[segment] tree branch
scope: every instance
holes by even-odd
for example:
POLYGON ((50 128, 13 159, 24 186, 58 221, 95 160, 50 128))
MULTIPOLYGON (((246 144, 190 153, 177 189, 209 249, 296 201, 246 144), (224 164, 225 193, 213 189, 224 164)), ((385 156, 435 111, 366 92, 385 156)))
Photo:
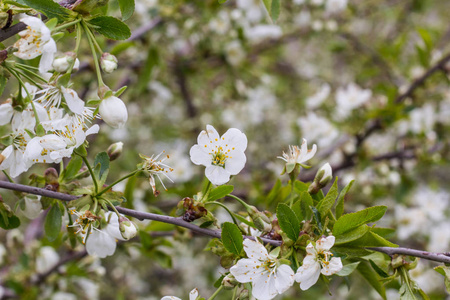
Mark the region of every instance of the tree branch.
POLYGON ((407 248, 398 247, 400 248, 383 247, 369 247, 365 249, 367 249, 379 252, 384 253, 392 257, 394 254, 407 255, 422 258, 433 261, 445 263, 450 263, 450 256, 446 253, 441 253, 429 252, 418 250, 407 248))

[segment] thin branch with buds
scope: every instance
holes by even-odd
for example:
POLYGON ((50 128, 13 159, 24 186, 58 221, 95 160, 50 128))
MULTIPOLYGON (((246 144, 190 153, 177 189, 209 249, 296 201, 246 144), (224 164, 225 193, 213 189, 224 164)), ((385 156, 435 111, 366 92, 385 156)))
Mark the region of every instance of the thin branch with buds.
MULTIPOLYGON (((115 207, 117 211, 125 215, 141 220, 147 219, 171 224, 189 229, 193 232, 217 238, 221 238, 221 231, 203 228, 185 221, 181 218, 173 217, 138 211, 117 206, 115 207)), ((367 249, 387 254, 391 256, 395 254, 407 255, 444 263, 450 263, 450 256, 446 253, 436 253, 406 248, 376 247, 371 247, 367 249)), ((78 196, 55 192, 44 189, 3 181, 0 181, 0 188, 2 188, 19 191, 66 201, 78 199, 78 196)), ((276 246, 281 246, 282 241, 265 238, 260 238, 264 242, 276 246)), ((254 240, 255 238, 251 236, 244 236, 244 238, 254 240)))

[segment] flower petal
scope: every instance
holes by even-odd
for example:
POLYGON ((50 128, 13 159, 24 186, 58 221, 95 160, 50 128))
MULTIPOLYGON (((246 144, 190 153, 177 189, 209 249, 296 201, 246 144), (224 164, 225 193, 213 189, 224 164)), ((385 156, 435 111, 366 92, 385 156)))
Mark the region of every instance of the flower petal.
POLYGON ((333 236, 327 236, 329 237, 319 239, 316 243, 316 248, 318 252, 327 251, 331 249, 335 242, 335 237, 333 236))
POLYGON ((294 272, 291 267, 285 264, 281 264, 277 269, 275 276, 275 286, 279 294, 285 292, 288 288, 292 286, 294 282, 294 272))
POLYGON ((69 88, 61 87, 62 92, 67 105, 71 111, 75 113, 80 115, 83 114, 84 108, 84 101, 79 98, 78 94, 74 90, 69 88))
POLYGON ((341 258, 337 258, 335 257, 331 259, 328 264, 324 265, 322 265, 323 269, 322 267, 321 273, 328 276, 332 275, 340 271, 343 267, 342 263, 341 258))
POLYGON ((269 256, 267 250, 262 244, 257 241, 256 241, 249 239, 245 239, 243 243, 244 249, 249 259, 254 259, 264 261, 269 259, 269 256))
POLYGON ((86 249, 89 255, 96 255, 101 258, 105 258, 107 256, 113 255, 115 251, 116 247, 116 243, 115 238, 102 231, 98 230, 93 230, 89 236, 86 242, 86 249))
POLYGON ((192 290, 189 295, 189 300, 196 300, 199 294, 198 289, 196 288, 192 290))
POLYGON ((268 300, 273 299, 277 294, 278 296, 278 292, 275 285, 275 279, 273 274, 269 274, 265 273, 259 275, 253 282, 252 294, 256 299, 261 300, 268 300))
POLYGON ((231 175, 235 175, 239 173, 244 167, 246 162, 246 157, 244 153, 242 152, 235 152, 231 157, 226 160, 225 165, 225 170, 231 174, 231 175))
POLYGON ((305 262, 306 258, 305 257, 304 263, 297 271, 295 275, 294 274, 295 281, 296 281, 300 283, 300 287, 303 291, 308 289, 316 283, 320 275, 320 269, 321 271, 320 264, 316 261, 310 264, 306 263, 305 262))
POLYGON ((192 162, 197 165, 203 165, 207 167, 211 165, 212 160, 212 156, 203 150, 201 146, 199 145, 195 145, 191 147, 190 152, 190 157, 192 162))
POLYGON ((247 147, 248 141, 246 135, 243 133, 238 129, 234 128, 230 128, 226 133, 222 135, 222 144, 225 145, 231 145, 237 149, 235 150, 241 151, 245 151, 247 147))
POLYGON ((208 179, 212 183, 215 185, 221 185, 227 183, 230 179, 230 173, 228 173, 223 167, 211 165, 206 167, 205 174, 208 179))

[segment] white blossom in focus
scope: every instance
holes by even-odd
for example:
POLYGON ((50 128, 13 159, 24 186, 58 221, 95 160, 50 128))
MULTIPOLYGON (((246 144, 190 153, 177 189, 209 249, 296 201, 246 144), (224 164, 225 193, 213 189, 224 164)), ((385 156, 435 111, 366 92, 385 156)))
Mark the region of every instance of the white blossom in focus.
POLYGON ((157 177, 163 186, 165 190, 167 190, 161 178, 161 175, 165 176, 169 181, 173 182, 171 178, 168 175, 168 173, 172 172, 174 168, 172 168, 163 162, 170 157, 166 154, 163 158, 159 159, 160 156, 166 152, 164 151, 157 155, 158 156, 153 156, 149 157, 142 154, 138 154, 144 161, 141 168, 149 173, 149 182, 152 188, 155 197, 159 195, 159 191, 156 188, 156 182, 155 177, 157 177))
POLYGON ((72 89, 61 86, 52 85, 46 84, 42 84, 43 89, 35 91, 35 99, 34 101, 40 104, 48 110, 55 108, 60 108, 63 102, 66 104, 70 111, 76 114, 83 114, 84 108, 84 101, 80 99, 77 93, 72 89))
POLYGON ((51 69, 52 69, 53 58, 57 50, 55 41, 52 39, 50 30, 47 27, 39 18, 28 16, 19 20, 27 25, 27 29, 18 33, 22 37, 13 45, 19 50, 13 54, 24 60, 29 60, 42 55, 39 66, 39 72, 44 73, 51 69))
MULTIPOLYGON (((199 294, 198 289, 196 288, 189 293, 189 300, 196 300, 198 298, 199 294)), ((165 296, 160 300, 181 300, 180 298, 173 296, 165 296)))
POLYGON ((316 283, 321 273, 324 275, 329 276, 339 272, 343 267, 341 260, 341 258, 332 258, 333 254, 329 251, 336 241, 334 235, 319 239, 316 243, 315 246, 310 242, 306 248, 307 254, 303 261, 302 266, 297 271, 295 275, 295 280, 300 283, 300 288, 303 290, 307 290, 316 283))
POLYGON ((268 300, 274 298, 275 296, 284 292, 294 284, 294 273, 290 266, 284 264, 280 264, 276 256, 268 253, 266 248, 260 243, 249 239, 244 239, 243 246, 248 258, 240 259, 237 264, 230 268, 230 272, 238 282, 243 283, 252 282, 252 295, 259 300, 268 300))
POLYGON ((247 139, 246 135, 236 128, 231 128, 224 134, 220 137, 214 126, 207 125, 207 129, 202 131, 199 135, 197 140, 197 144, 191 147, 190 152, 191 161, 197 165, 202 165, 206 167, 205 174, 209 181, 216 185, 222 185, 229 181, 231 175, 236 175, 244 168, 246 161, 246 157, 244 153, 247 147, 247 139))

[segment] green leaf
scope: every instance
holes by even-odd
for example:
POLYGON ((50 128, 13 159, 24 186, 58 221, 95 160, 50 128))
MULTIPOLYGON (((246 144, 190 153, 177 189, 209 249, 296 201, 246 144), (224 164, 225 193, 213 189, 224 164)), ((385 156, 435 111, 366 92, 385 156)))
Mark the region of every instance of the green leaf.
POLYGON ((63 7, 57 3, 52 0, 23 0, 24 3, 28 5, 28 6, 41 12, 45 15, 50 19, 57 18, 59 22, 62 22, 74 19, 77 14, 70 10, 63 7))
POLYGON ((6 230, 12 229, 16 228, 20 226, 20 219, 16 216, 15 215, 7 216, 7 214, 0 213, 0 227, 6 230))
POLYGON ((272 0, 263 0, 264 5, 266 9, 270 16, 271 13, 272 5, 272 0))
POLYGON ((287 205, 283 203, 280 203, 277 208, 277 216, 280 227, 286 234, 289 238, 295 242, 298 239, 300 231, 300 223, 297 216, 293 210, 287 205))
POLYGON ((226 249, 230 252, 239 256, 243 248, 243 237, 241 232, 238 227, 234 224, 229 222, 225 222, 223 225, 221 235, 223 244, 226 249))
POLYGON ((356 247, 397 247, 397 245, 387 240, 373 232, 369 231, 365 234, 365 235, 358 239, 348 243, 345 245, 356 247))
POLYGON ((0 96, 2 95, 6 86, 7 80, 7 78, 5 76, 1 75, 0 76, 0 96))
POLYGON ((341 235, 335 236, 336 238, 335 245, 338 245, 350 242, 358 239, 365 235, 370 229, 371 228, 366 225, 362 225, 358 227, 341 235))
POLYGON ((336 207, 335 209, 336 219, 339 219, 342 215, 344 211, 344 203, 345 197, 348 192, 352 186, 354 182, 354 179, 347 184, 341 192, 337 201, 336 207))
POLYGON ((117 40, 123 40, 127 39, 131 36, 131 32, 127 25, 118 19, 113 17, 107 16, 99 16, 88 21, 89 24, 93 25, 96 31, 101 34, 110 39, 117 40))
POLYGON ((62 216, 61 211, 58 206, 59 205, 53 205, 46 217, 44 227, 47 238, 50 241, 54 241, 58 236, 61 229, 62 221, 62 216))
POLYGON ((386 294, 384 285, 380 282, 381 278, 378 275, 371 267, 368 262, 360 262, 360 263, 357 268, 358 271, 377 292, 379 293, 382 298, 386 300, 386 294))
POLYGON ((227 0, 218 0, 218 3, 221 4, 225 3, 227 0))
POLYGON ((377 273, 379 275, 384 278, 386 278, 390 276, 381 268, 372 260, 369 260, 370 263, 372 267, 377 273))
POLYGON ((343 267, 336 275, 343 277, 350 275, 358 266, 360 262, 356 262, 354 263, 348 264, 343 266, 343 267))
POLYGON ((333 231, 333 235, 337 236, 356 228, 364 224, 377 221, 386 213, 387 207, 385 206, 375 206, 353 213, 345 214, 338 219, 334 225, 333 231))
POLYGON ((62 174, 62 178, 67 181, 70 180, 77 175, 77 174, 81 168, 83 163, 83 161, 81 157, 77 155, 74 155, 70 161, 67 166, 64 170, 62 174))
POLYGON ((301 201, 300 206, 302 214, 302 215, 304 218, 304 220, 310 220, 312 217, 312 212, 310 207, 313 207, 314 204, 311 195, 307 192, 303 192, 300 196, 301 201))
POLYGON ((450 268, 449 266, 445 266, 441 265, 442 266, 435 267, 434 270, 445 277, 445 284, 447 292, 450 292, 450 268))
POLYGON ((270 13, 273 21, 276 22, 279 16, 280 12, 280 0, 272 0, 271 7, 271 11, 270 13))
POLYGON ((234 187, 230 185, 223 185, 217 187, 212 190, 211 191, 210 193, 207 201, 214 201, 222 198, 231 193, 234 189, 234 187))
POLYGON ((324 218, 327 214, 328 210, 330 210, 334 203, 338 194, 338 188, 337 184, 338 178, 336 177, 334 183, 330 189, 325 197, 317 204, 316 208, 324 218))
POLYGON ((94 161, 94 167, 97 172, 96 174, 98 177, 98 179, 101 179, 104 173, 109 170, 109 163, 110 163, 108 154, 105 152, 101 152, 97 154, 94 161))
POLYGON ((118 0, 121 13, 122 17, 122 20, 125 21, 130 18, 133 14, 135 9, 135 1, 133 0, 118 0))
POLYGON ((408 283, 404 282, 406 283, 403 283, 399 290, 400 300, 416 300, 417 298, 415 297, 413 292, 408 285, 408 283))

